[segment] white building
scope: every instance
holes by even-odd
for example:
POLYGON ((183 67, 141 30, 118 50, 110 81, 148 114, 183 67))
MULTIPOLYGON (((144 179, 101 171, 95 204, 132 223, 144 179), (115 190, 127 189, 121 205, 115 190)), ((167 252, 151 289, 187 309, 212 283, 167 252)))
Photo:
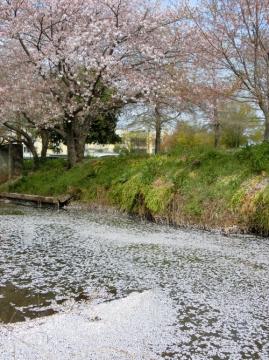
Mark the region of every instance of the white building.
MULTIPOLYGON (((150 154, 154 154, 154 136, 151 132, 139 131, 117 130, 118 135, 122 138, 122 143, 118 144, 109 144, 105 145, 95 144, 86 144, 85 151, 85 156, 92 156, 96 157, 107 156, 116 156, 119 154, 114 151, 115 147, 119 148, 120 147, 128 149, 129 151, 134 150, 150 154)), ((61 144, 59 154, 51 149, 48 149, 47 154, 48 157, 67 157, 67 148, 65 144, 61 144)), ((35 143, 35 146, 39 155, 41 154, 42 145, 41 141, 42 140, 38 138, 35 143)), ((23 146, 23 150, 24 158, 33 158, 31 153, 26 146, 23 146)))

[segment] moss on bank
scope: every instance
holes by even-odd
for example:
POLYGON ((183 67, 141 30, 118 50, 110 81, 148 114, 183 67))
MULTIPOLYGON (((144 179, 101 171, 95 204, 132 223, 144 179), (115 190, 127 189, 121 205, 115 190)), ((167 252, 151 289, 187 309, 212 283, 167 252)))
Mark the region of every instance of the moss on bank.
POLYGON ((116 207, 124 211, 142 215, 157 221, 163 221, 180 225, 197 225, 208 228, 237 226, 242 229, 266 235, 269 233, 269 145, 264 144, 258 146, 248 147, 234 152, 228 151, 197 148, 183 148, 178 153, 149 157, 133 156, 113 158, 89 159, 70 170, 66 170, 64 160, 48 160, 38 171, 34 172, 26 168, 24 176, 11 185, 2 185, 2 190, 25 193, 44 195, 58 195, 72 192, 82 202, 116 207))

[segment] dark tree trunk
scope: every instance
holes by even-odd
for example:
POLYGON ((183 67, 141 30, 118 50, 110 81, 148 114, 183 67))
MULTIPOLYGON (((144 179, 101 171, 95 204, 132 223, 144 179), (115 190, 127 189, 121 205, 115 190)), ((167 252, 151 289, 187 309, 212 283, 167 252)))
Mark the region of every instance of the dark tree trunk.
POLYGON ((81 162, 84 158, 85 148, 86 144, 87 134, 85 134, 84 132, 80 134, 79 135, 76 139, 75 143, 77 158, 77 162, 81 162))
POLYGON ((25 144, 32 154, 33 158, 33 165, 34 169, 37 169, 39 166, 39 157, 36 149, 33 143, 33 142, 28 141, 23 143, 25 143, 25 144))
POLYGON ((33 153, 33 157, 34 169, 38 169, 40 164, 38 155, 36 154, 38 153, 34 154, 33 153))
POLYGON ((260 103, 258 103, 261 110, 264 116, 264 134, 263 138, 264 142, 269 142, 269 97, 267 100, 267 104, 268 104, 267 106, 261 98, 259 102, 260 103))
POLYGON ((49 134, 48 130, 42 129, 40 133, 42 142, 41 159, 43 160, 47 157, 47 153, 49 145, 49 134))
POLYGON ((66 143, 67 147, 68 161, 68 168, 72 168, 77 162, 77 158, 76 151, 75 143, 73 134, 71 133, 72 134, 67 134, 66 143))
POLYGON ((217 148, 219 147, 220 143, 221 134, 220 133, 220 125, 219 123, 215 123, 214 126, 214 147, 217 148))
POLYGON ((214 147, 217 148, 219 147, 220 143, 221 136, 220 129, 220 125, 218 113, 217 106, 217 102, 215 102, 214 105, 213 115, 214 137, 214 147))
POLYGON ((155 154, 159 154, 161 150, 161 130, 162 132, 161 123, 161 115, 157 107, 156 106, 155 113, 156 117, 155 122, 155 154))
POLYGON ((71 168, 77 163, 82 161, 84 157, 85 147, 87 136, 87 131, 80 128, 75 129, 75 125, 73 122, 69 122, 66 129, 66 142, 68 153, 68 167, 71 168))

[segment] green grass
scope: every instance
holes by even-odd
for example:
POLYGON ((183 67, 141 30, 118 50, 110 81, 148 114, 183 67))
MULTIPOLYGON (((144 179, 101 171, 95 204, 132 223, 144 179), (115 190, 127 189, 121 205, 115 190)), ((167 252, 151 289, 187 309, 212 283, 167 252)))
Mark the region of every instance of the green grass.
POLYGON ((174 223, 197 224, 210 227, 237 225, 254 230, 259 233, 265 234, 269 233, 269 213, 266 208, 269 203, 269 188, 266 184, 266 180, 269 173, 269 145, 265 144, 257 146, 249 147, 235 151, 217 150, 209 148, 182 148, 175 153, 150 157, 146 156, 121 156, 117 158, 88 159, 70 170, 66 170, 66 163, 62 160, 47 160, 38 171, 32 172, 29 163, 26 163, 24 174, 20 180, 8 186, 8 191, 44 195, 57 195, 72 193, 83 202, 114 206, 127 212, 149 215, 154 218, 161 218, 174 223), (255 182, 263 186, 249 187, 245 184, 255 182), (252 205, 249 212, 244 210, 249 201, 252 205))

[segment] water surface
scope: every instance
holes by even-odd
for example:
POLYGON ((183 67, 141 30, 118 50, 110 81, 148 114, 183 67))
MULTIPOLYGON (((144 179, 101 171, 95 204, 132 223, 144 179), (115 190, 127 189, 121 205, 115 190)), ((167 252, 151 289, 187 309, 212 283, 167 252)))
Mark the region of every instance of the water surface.
POLYGON ((2 205, 0 209, 0 320, 4 323, 16 322, 52 314, 67 300, 104 302, 125 297, 134 292, 156 289, 162 294, 164 299, 169 298, 171 305, 171 314, 175 314, 171 323, 174 335, 156 355, 156 359, 160 358, 189 359, 269 359, 269 239, 246 236, 228 237, 204 232, 180 230, 138 221, 125 216, 71 210, 65 211, 51 211, 2 205))

